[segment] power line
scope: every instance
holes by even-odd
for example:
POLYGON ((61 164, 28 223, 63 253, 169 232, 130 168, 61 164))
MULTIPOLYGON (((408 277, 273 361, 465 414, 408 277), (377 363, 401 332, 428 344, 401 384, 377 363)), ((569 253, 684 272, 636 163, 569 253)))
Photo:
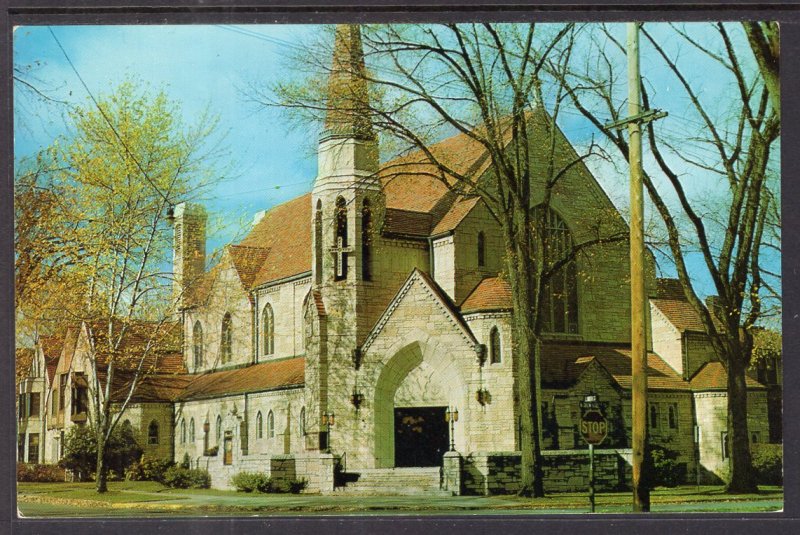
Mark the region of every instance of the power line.
POLYGON ((164 200, 171 208, 172 202, 166 197, 150 178, 139 161, 122 138, 113 124, 92 93, 88 86, 71 60, 69 56, 50 26, 47 27, 49 31, 58 46, 72 69, 83 86, 92 101, 114 134, 117 139, 134 162, 146 180, 153 188, 164 200))

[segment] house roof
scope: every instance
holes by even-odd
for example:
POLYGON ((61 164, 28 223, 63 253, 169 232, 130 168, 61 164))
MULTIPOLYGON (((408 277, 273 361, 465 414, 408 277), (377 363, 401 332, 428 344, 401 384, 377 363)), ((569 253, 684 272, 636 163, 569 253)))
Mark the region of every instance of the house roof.
POLYGON ((506 280, 499 277, 489 277, 483 279, 467 297, 461 305, 461 312, 465 314, 474 312, 487 311, 511 310, 512 306, 511 291, 509 283, 506 280))
MULTIPOLYGON (((630 347, 622 345, 579 343, 546 342, 542 344, 541 367, 542 386, 552 388, 566 388, 574 384, 590 362, 594 360, 610 374, 619 387, 627 390, 631 389, 631 366, 630 347)), ((690 390, 690 384, 685 381, 655 353, 650 352, 647 357, 648 363, 648 388, 655 390, 690 390)))
POLYGON ((288 359, 270 361, 230 370, 217 371, 195 376, 175 399, 184 401, 208 398, 217 396, 239 394, 302 386, 304 383, 305 357, 295 357, 288 359))
MULTIPOLYGON (((186 373, 182 350, 182 325, 178 322, 165 322, 133 321, 129 324, 118 349, 114 364, 119 371, 131 371, 139 368, 140 364, 144 374, 165 373, 186 373), (144 355, 144 363, 140 362, 144 355)), ((97 322, 89 326, 89 328, 98 368, 106 368, 110 359, 107 322, 97 322)), ((122 326, 120 322, 114 322, 114 336, 118 333, 122 326)))
MULTIPOLYGON (((695 374, 690 380, 692 390, 699 391, 727 390, 727 373, 722 363, 717 361, 712 361, 704 364, 695 374)), ((765 386, 748 376, 745 377, 747 388, 754 389, 765 389, 765 386)))
MULTIPOLYGON (((140 379, 130 400, 132 403, 149 402, 170 402, 175 401, 191 382, 194 376, 183 374, 156 374, 146 376, 140 379)), ((133 374, 126 372, 116 374, 112 391, 112 399, 115 403, 124 401, 130 391, 133 379, 133 374)))
POLYGON ((450 208, 435 226, 431 232, 431 235, 436 235, 455 230, 464 219, 480 201, 480 197, 475 196, 467 197, 462 196, 455 201, 450 208))
POLYGON ((682 332, 686 331, 705 332, 705 328, 700 317, 686 298, 680 283, 677 279, 657 279, 657 291, 656 298, 651 299, 651 303, 660 311, 675 328, 682 332))

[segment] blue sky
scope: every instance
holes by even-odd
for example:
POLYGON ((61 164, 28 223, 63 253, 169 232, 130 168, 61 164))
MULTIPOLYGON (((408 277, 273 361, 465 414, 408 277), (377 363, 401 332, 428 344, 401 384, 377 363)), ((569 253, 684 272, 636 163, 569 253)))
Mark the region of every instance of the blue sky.
MULTIPOLYGON (((319 35, 321 27, 297 25, 205 26, 82 26, 55 26, 51 27, 64 49, 94 95, 110 92, 115 85, 129 76, 147 82, 154 90, 162 89, 181 106, 186 123, 190 123, 207 107, 220 117, 219 133, 223 133, 233 161, 233 178, 220 184, 205 200, 216 233, 209 237, 209 251, 219 247, 239 235, 256 212, 309 191, 316 173, 316 130, 289 129, 287 118, 277 109, 260 109, 245 99, 241 90, 253 81, 266 84, 290 75, 287 59, 299 43, 319 35)), ((76 104, 86 104, 88 96, 47 27, 17 27, 14 34, 14 61, 16 67, 34 66, 32 73, 50 97, 76 104)), ((18 91, 15 112, 15 157, 20 158, 51 144, 57 135, 68 132, 61 108, 26 98, 18 91)), ((677 137, 698 127, 687 120, 688 103, 672 77, 649 56, 647 44, 642 37, 642 72, 649 80, 654 106, 669 110, 671 116, 659 125, 677 137)), ((714 76, 713 66, 699 62, 686 73, 713 106, 724 106, 731 88, 721 76, 714 76)), ((606 192, 624 212, 627 205, 627 168, 596 162, 590 164, 606 192)), ((588 123, 574 113, 561 116, 560 124, 576 146, 587 144, 593 132, 588 123)), ((711 291, 700 262, 692 258, 703 295, 711 291)), ((694 179, 689 187, 702 195, 704 190, 713 190, 717 183, 694 179)), ((647 24, 657 37, 666 35, 666 26, 647 24)), ((624 25, 614 25, 619 40, 625 41, 624 25)), ((702 157, 704 147, 690 148, 702 157)), ((680 54, 694 53, 685 44, 680 54)))

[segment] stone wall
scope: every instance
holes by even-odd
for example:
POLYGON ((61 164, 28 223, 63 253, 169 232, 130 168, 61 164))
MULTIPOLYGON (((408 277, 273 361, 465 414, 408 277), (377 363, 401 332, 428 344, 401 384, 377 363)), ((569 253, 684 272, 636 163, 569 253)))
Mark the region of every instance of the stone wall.
POLYGON ((664 361, 680 375, 685 377, 684 372, 685 365, 682 338, 682 334, 667 318, 652 301, 650 303, 652 342, 653 351, 659 355, 664 361))
POLYGON ((255 305, 258 312, 254 341, 256 360, 260 362, 275 358, 283 358, 298 355, 305 353, 305 342, 303 334, 303 306, 304 300, 311 287, 311 277, 304 278, 263 288, 255 292, 255 305), (270 355, 265 354, 263 324, 263 315, 268 304, 272 308, 274 325, 274 346, 273 351, 270 355))

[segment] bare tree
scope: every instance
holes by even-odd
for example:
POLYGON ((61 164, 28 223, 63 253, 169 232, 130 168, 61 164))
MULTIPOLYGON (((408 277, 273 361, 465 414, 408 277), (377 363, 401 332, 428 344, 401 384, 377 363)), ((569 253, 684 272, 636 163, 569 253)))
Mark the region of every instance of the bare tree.
MULTIPOLYGON (((646 162, 644 182, 650 199, 663 224, 669 246, 669 251, 686 297, 700 317, 718 358, 727 369, 728 424, 731 447, 730 477, 727 486, 729 492, 750 492, 756 487, 752 469, 747 426, 747 392, 745 376, 753 351, 753 328, 764 314, 763 301, 771 291, 764 281, 762 262, 768 242, 769 222, 776 222, 777 199, 770 191, 769 177, 775 177, 773 147, 780 134, 780 117, 762 77, 740 57, 743 36, 726 24, 704 25, 700 33, 672 24, 668 38, 642 29, 650 50, 644 50, 648 62, 657 62, 669 73, 688 103, 689 117, 677 117, 671 124, 679 124, 680 134, 664 125, 646 125, 652 161, 646 162), (689 79, 690 62, 705 61, 716 67, 715 75, 727 76, 734 93, 721 107, 719 93, 704 94, 701 84, 689 79), (696 283, 699 273, 690 271, 688 256, 698 254, 718 296, 708 308, 698 296, 696 283), (702 212, 709 199, 691 192, 691 182, 699 177, 712 177, 717 183, 715 206, 717 217, 702 212), (693 54, 677 54, 667 43, 678 41, 693 54)), ((601 117, 619 120, 618 80, 624 80, 624 47, 609 28, 603 27, 595 34, 597 55, 589 62, 574 65, 565 81, 574 105, 627 158, 629 145, 621 132, 608 129, 601 117)), ((658 106, 658 97, 649 98, 653 86, 645 79, 641 87, 645 109, 658 106)))
POLYGON ((330 48, 318 44, 295 60, 306 67, 307 76, 298 82, 278 83, 269 92, 253 85, 249 96, 261 104, 285 106, 303 123, 337 120, 376 128, 382 137, 382 149, 400 153, 416 151, 423 156, 381 169, 388 175, 419 172, 421 163, 434 170, 426 172, 457 194, 479 195, 500 226, 506 250, 505 274, 510 284, 514 311, 512 315, 517 387, 521 425, 522 495, 544 495, 540 438, 539 367, 543 321, 540 312, 544 289, 555 274, 561 274, 577 255, 588 255, 595 246, 625 239, 625 225, 616 214, 599 214, 596 235, 562 250, 548 240, 548 205, 562 178, 583 165, 586 158, 594 154, 594 145, 581 155, 572 152, 556 124, 565 95, 554 77, 547 75, 544 65, 567 65, 575 37, 574 25, 495 24, 383 25, 364 28, 363 43, 357 27, 337 27, 337 38, 353 47, 343 58, 334 57, 335 77, 344 64, 349 70, 342 80, 331 79, 330 48), (487 172, 479 174, 459 167, 455 162, 460 156, 431 148, 432 143, 454 133, 462 135, 487 155, 487 172), (345 92, 328 84, 349 84, 345 92))

